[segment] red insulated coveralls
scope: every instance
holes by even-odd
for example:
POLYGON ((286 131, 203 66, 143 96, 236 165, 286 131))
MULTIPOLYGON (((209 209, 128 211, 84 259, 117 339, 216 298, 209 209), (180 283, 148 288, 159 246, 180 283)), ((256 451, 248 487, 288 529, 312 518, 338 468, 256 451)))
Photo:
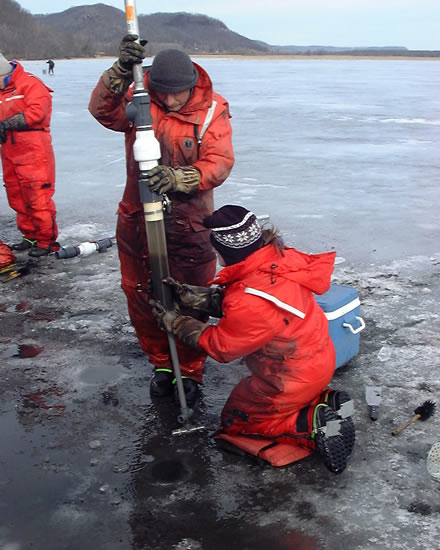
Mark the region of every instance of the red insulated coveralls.
POLYGON ((7 141, 1 145, 1 155, 3 174, 9 205, 17 212, 17 227, 26 238, 37 241, 37 247, 48 249, 56 240, 58 235, 55 204, 52 199, 55 189, 55 162, 50 131, 52 104, 51 90, 37 77, 25 71, 20 63, 14 61, 15 68, 5 89, 0 89, 0 122, 22 112, 28 125, 26 129, 7 132, 7 141))
MULTIPOLYGON (((161 146, 161 158, 160 163, 174 168, 191 165, 197 168, 201 175, 201 183, 194 197, 181 193, 169 193, 172 204, 171 213, 165 215, 165 225, 170 273, 178 280, 189 284, 206 286, 214 276, 216 263, 215 256, 209 241, 209 231, 202 224, 203 218, 214 211, 213 189, 221 184, 228 176, 234 163, 229 108, 225 99, 213 91, 211 80, 203 68, 195 64, 199 74, 199 79, 188 102, 177 112, 166 112, 153 89, 150 93, 151 103, 150 107, 155 135, 161 146), (210 106, 214 106, 212 118, 199 144, 196 136, 200 136, 210 106)), ((133 144, 135 140, 135 124, 127 119, 125 111, 126 105, 132 98, 132 89, 123 97, 113 94, 104 85, 101 78, 92 94, 89 106, 90 113, 105 127, 125 133, 127 179, 124 194, 118 210, 117 239, 122 278, 121 285, 127 297, 129 314, 141 346, 155 367, 172 369, 168 348, 167 335, 159 329, 149 306, 148 282, 150 276, 149 255, 147 245, 144 215, 138 187, 139 169, 133 154, 133 144)), ((206 354, 177 342, 178 353, 182 374, 201 382, 206 354)), ((148 88, 148 70, 144 78, 144 86, 148 88)))
POLYGON ((335 257, 335 252, 309 255, 292 248, 285 249, 283 256, 270 244, 253 253, 243 261, 224 268, 213 282, 226 287, 222 305, 223 315, 216 326, 208 326, 201 334, 197 344, 218 362, 229 362, 243 356, 252 375, 243 378, 233 390, 222 411, 222 430, 229 434, 256 434, 285 443, 307 445, 298 435, 310 433, 310 421, 312 410, 308 416, 309 422, 297 423, 299 410, 319 402, 321 393, 331 380, 335 369, 335 350, 329 335, 327 318, 315 300, 313 293, 322 294, 328 290, 335 257))

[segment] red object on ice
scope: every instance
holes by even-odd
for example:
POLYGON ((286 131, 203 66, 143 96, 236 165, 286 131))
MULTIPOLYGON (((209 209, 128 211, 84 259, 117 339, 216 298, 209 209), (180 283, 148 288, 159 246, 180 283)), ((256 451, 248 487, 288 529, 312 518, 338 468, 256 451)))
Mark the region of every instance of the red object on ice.
POLYGON ((15 261, 16 258, 11 249, 11 248, 0 240, 0 269, 6 267, 15 261))
POLYGON ((222 439, 244 451, 250 454, 258 457, 268 462, 273 466, 281 467, 300 460, 310 455, 314 449, 295 445, 290 445, 283 443, 277 443, 272 440, 268 440, 260 438, 256 439, 247 436, 223 434, 216 435, 216 439, 222 439))

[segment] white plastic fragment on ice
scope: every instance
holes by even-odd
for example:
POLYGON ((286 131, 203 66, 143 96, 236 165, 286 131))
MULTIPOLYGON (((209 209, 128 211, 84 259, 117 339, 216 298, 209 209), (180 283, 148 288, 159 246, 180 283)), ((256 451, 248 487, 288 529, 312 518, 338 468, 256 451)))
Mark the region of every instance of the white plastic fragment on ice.
POLYGON ((427 456, 426 465, 427 465, 427 469, 429 473, 435 480, 440 482, 440 442, 436 442, 431 448, 427 456))
POLYGON ((392 354, 392 348, 389 346, 383 346, 380 350, 378 354, 378 359, 382 362, 384 362, 390 359, 392 354))

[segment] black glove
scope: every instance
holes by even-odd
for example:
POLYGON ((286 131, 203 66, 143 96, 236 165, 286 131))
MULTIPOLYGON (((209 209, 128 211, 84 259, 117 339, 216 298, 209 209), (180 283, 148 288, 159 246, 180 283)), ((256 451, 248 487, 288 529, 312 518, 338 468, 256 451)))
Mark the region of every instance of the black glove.
POLYGON ((5 129, 10 130, 22 130, 27 128, 27 125, 25 117, 23 112, 20 112, 8 118, 3 120, 2 124, 3 124, 5 129))
POLYGON ((188 166, 173 168, 163 165, 159 165, 147 171, 147 182, 151 190, 159 194, 171 192, 180 192, 188 194, 192 194, 196 192, 201 182, 201 176, 199 171, 193 166, 188 166))
POLYGON ((119 64, 122 69, 132 71, 133 64, 141 63, 145 57, 145 51, 144 47, 148 41, 144 40, 140 40, 140 43, 136 42, 139 36, 127 34, 122 40, 119 47, 119 64))
POLYGON ((7 130, 22 130, 27 128, 26 120, 22 111, 8 118, 3 120, 0 124, 0 142, 5 143, 7 139, 7 130))
POLYGON ((163 280, 163 283, 171 287, 175 299, 178 304, 186 308, 196 311, 200 311, 208 314, 214 317, 221 317, 222 313, 222 303, 223 295, 219 287, 212 287, 210 288, 199 286, 183 284, 169 276, 163 280))
POLYGON ((190 316, 184 316, 179 314, 174 310, 166 310, 162 304, 154 300, 150 300, 149 303, 152 307, 152 312, 156 319, 160 328, 165 331, 175 336, 186 345, 195 349, 198 349, 198 340, 201 334, 205 330, 206 325, 200 321, 190 316))
POLYGON ((103 82, 106 87, 116 95, 124 96, 133 80, 133 64, 137 63, 141 63, 145 56, 144 45, 148 42, 141 39, 140 44, 136 42, 138 35, 126 35, 122 40, 119 47, 120 55, 118 60, 113 64, 111 68, 105 71, 102 76, 103 82))

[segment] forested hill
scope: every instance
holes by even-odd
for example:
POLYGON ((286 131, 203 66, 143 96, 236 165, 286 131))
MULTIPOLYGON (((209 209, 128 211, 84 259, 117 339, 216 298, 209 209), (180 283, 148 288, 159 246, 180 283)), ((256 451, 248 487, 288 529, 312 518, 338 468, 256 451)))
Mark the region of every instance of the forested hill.
MULTIPOLYGON (((120 39, 126 34, 126 24, 124 11, 104 4, 89 5, 73 7, 58 13, 43 15, 32 15, 13 0, 0 0, 0 51, 8 58, 31 59, 107 56, 117 57, 120 39)), ((251 40, 231 30, 221 21, 204 15, 180 12, 178 13, 155 13, 147 15, 139 14, 138 19, 141 37, 148 39, 147 55, 153 55, 165 47, 174 47, 183 49, 192 55, 203 54, 231 54, 254 55, 276 54, 305 55, 332 55, 415 56, 440 57, 440 52, 422 51, 410 51, 404 47, 337 48, 330 46, 278 46, 255 40, 251 40)))
MULTIPOLYGON (((91 57, 97 55, 117 56, 119 43, 126 32, 125 11, 102 4, 73 7, 59 13, 44 15, 32 15, 13 0, 0 0, 0 50, 7 57, 33 59, 39 59, 47 57, 91 57)), ((269 47, 257 41, 253 41, 230 30, 221 21, 203 15, 183 13, 156 13, 148 15, 137 15, 141 38, 148 38, 147 53, 151 55, 166 47, 176 47, 185 49, 189 54, 263 54, 268 52, 269 47)))

